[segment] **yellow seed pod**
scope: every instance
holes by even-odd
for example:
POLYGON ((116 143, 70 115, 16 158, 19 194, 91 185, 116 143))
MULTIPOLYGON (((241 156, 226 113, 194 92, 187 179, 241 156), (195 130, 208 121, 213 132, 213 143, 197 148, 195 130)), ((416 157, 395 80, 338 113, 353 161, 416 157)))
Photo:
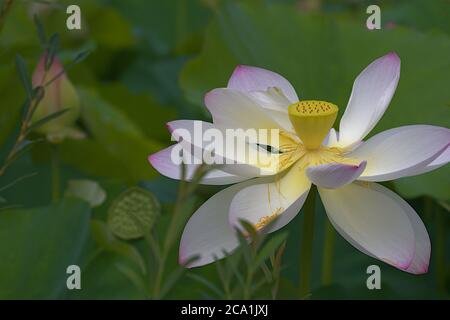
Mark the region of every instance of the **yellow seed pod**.
POLYGON ((338 107, 334 104, 325 101, 309 100, 300 101, 289 106, 288 111, 290 120, 297 134, 300 138, 307 149, 316 149, 320 147, 322 142, 332 127, 336 119, 338 111, 338 107))

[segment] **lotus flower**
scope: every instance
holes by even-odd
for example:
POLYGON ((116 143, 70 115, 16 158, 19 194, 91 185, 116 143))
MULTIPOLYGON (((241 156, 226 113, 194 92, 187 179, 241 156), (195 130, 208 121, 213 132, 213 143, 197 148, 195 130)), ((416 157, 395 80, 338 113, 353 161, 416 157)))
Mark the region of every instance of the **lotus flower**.
MULTIPOLYGON (((257 176, 254 163, 236 166, 227 164, 210 172, 201 183, 208 184, 234 184, 211 197, 192 216, 185 227, 180 243, 179 260, 182 264, 194 256, 200 256, 189 267, 201 266, 223 257, 225 252, 231 252, 239 245, 236 232, 241 220, 247 220, 262 232, 272 232, 283 227, 295 217, 304 203, 312 184, 316 185, 330 222, 344 238, 360 251, 408 273, 417 274, 427 273, 431 248, 429 236, 423 223, 412 207, 398 195, 381 185, 376 183, 424 173, 445 165, 450 160, 450 129, 427 125, 411 125, 388 130, 375 135, 366 141, 362 141, 379 121, 393 97, 400 75, 400 58, 394 53, 389 53, 373 62, 356 78, 348 104, 339 124, 339 132, 332 128, 339 108, 335 104, 323 101, 300 101, 292 85, 283 77, 273 72, 255 67, 238 65, 229 80, 227 88, 214 89, 205 96, 205 103, 214 121, 203 126, 227 128, 280 128, 279 158, 281 164, 272 176, 257 176)), ((180 166, 172 162, 170 155, 175 145, 149 156, 149 161, 161 174, 176 179, 180 179, 180 166)), ((168 128, 172 131, 181 128, 192 131, 194 121, 182 120, 168 123, 168 128)), ((187 165, 188 178, 198 165, 187 165)))

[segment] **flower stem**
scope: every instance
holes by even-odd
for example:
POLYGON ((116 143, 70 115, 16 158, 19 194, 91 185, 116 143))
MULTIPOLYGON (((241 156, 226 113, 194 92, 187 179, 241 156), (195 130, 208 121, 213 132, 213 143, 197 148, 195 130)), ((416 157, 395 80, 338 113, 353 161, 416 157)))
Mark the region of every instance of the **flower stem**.
POLYGON ((322 285, 326 286, 331 284, 332 282, 333 259, 334 247, 334 243, 335 235, 334 230, 330 222, 326 219, 325 226, 325 240, 324 245, 323 258, 322 281, 322 285))
POLYGON ((173 239, 176 235, 175 234, 176 229, 177 219, 182 209, 182 205, 185 199, 186 193, 186 167, 184 162, 181 167, 181 179, 179 183, 179 188, 176 201, 174 207, 173 213, 168 227, 164 243, 162 247, 161 254, 155 279, 153 290, 153 297, 156 299, 160 299, 161 288, 167 261, 168 256, 173 243, 173 239))
POLYGON ((300 274, 299 278, 300 282, 300 299, 307 298, 310 293, 310 279, 312 267, 313 248, 314 228, 315 200, 316 194, 316 190, 315 186, 312 186, 308 196, 305 203, 304 210, 304 221, 300 257, 300 274))
POLYGON ((424 212, 425 216, 424 218, 428 221, 432 221, 433 217, 433 200, 431 197, 427 196, 425 196, 424 199, 424 212))
POLYGON ((243 299, 245 300, 249 300, 251 299, 252 289, 251 290, 252 285, 253 275, 253 271, 251 267, 249 267, 247 274, 247 275, 243 292, 243 299))
POLYGON ((52 186, 52 200, 53 202, 57 202, 59 200, 60 196, 60 167, 59 150, 58 145, 51 144, 51 164, 52 186))
POLYGON ((163 274, 165 267, 166 260, 166 256, 164 253, 162 257, 158 267, 157 273, 156 275, 155 282, 153 290, 153 295, 155 299, 159 299, 160 297, 160 293, 162 281, 163 274))
POLYGON ((446 278, 445 248, 446 231, 445 228, 445 218, 443 210, 438 206, 432 206, 437 209, 435 210, 436 217, 435 221, 436 227, 435 253, 436 265, 437 287, 440 292, 445 292, 446 278))
POLYGON ((19 154, 21 150, 21 146, 26 139, 28 134, 28 131, 31 125, 31 118, 35 109, 36 109, 43 97, 43 94, 37 94, 29 103, 25 116, 20 126, 20 130, 15 142, 12 148, 9 152, 3 164, 0 168, 0 178, 4 174, 8 167, 17 159, 19 154))

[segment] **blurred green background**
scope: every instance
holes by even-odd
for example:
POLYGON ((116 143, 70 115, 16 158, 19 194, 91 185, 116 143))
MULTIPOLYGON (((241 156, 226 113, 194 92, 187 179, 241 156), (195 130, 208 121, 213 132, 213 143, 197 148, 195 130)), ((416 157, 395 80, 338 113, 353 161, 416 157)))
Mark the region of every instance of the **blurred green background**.
MULTIPOLYGON (((43 51, 33 17, 38 16, 48 36, 58 32, 60 40, 57 56, 67 66, 79 52, 90 52, 86 59, 66 71, 81 99, 81 115, 76 125, 88 135, 84 140, 65 140, 59 144, 59 197, 52 199, 55 181, 50 142, 38 141, 25 150, 0 178, 0 298, 113 299, 141 299, 156 298, 177 299, 242 298, 239 279, 246 271, 244 257, 230 257, 226 262, 185 271, 177 265, 178 242, 184 223, 200 204, 221 188, 213 186, 198 186, 178 210, 178 216, 173 219, 178 183, 160 175, 147 163, 147 156, 172 143, 164 123, 176 119, 210 119, 203 105, 203 95, 213 88, 224 87, 236 64, 256 65, 280 73, 292 82, 301 99, 318 99, 335 102, 343 110, 348 100, 354 78, 371 60, 395 50, 403 61, 398 89, 387 112, 371 134, 402 125, 422 123, 450 127, 450 0, 347 1, 327 0, 244 1, 196 0, 146 1, 140 0, 14 1, 2 0, 0 24, 0 158, 3 163, 17 137, 26 96, 15 62, 19 53, 31 75, 43 51), (80 5, 83 29, 69 31, 66 27, 66 7, 70 4, 80 5), (366 27, 366 7, 377 3, 381 8, 382 30, 369 31, 366 27), (81 290, 66 290, 66 266, 77 264, 82 269, 81 290), (159 261, 151 249, 154 240, 164 247, 168 230, 175 230, 164 262, 159 261), (135 209, 138 219, 122 214, 117 205, 129 205, 129 199, 143 202, 135 209), (128 226, 121 234, 120 223, 128 226)), ((331 230, 334 241, 332 278, 324 281, 322 266, 327 219, 319 201, 316 217, 312 299, 418 299, 447 299, 450 295, 450 215, 450 170, 446 167, 418 177, 400 179, 387 185, 408 200, 424 221, 433 243, 429 274, 418 276, 409 275, 362 254, 331 230), (366 268, 372 264, 380 265, 382 273, 382 290, 369 291, 366 287, 366 268)), ((303 221, 300 213, 292 223, 266 241, 271 255, 286 236, 285 251, 281 261, 281 274, 275 282, 258 269, 253 277, 251 298, 272 298, 275 289, 277 298, 298 299, 299 235, 303 221)))

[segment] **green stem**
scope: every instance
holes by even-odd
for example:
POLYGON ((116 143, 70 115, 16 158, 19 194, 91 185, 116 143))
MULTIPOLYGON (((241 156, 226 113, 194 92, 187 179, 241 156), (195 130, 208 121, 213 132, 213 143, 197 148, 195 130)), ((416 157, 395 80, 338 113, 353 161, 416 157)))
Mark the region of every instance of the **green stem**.
POLYGON ((253 273, 251 269, 251 267, 249 267, 249 271, 248 271, 246 280, 244 288, 244 300, 250 300, 252 292, 251 288, 253 277, 253 273))
POLYGON ((312 266, 313 249, 314 227, 315 202, 316 192, 316 188, 312 186, 307 199, 304 206, 304 221, 302 239, 300 257, 300 274, 299 278, 300 282, 300 299, 307 298, 310 293, 310 281, 312 266))
POLYGON ((440 207, 436 206, 436 242, 435 246, 436 250, 436 265, 437 285, 439 292, 445 292, 446 280, 446 274, 445 251, 445 240, 446 236, 445 223, 445 218, 443 210, 440 207))
POLYGON ((154 299, 159 299, 160 297, 160 293, 162 281, 163 274, 165 266, 166 259, 166 255, 164 253, 162 258, 158 267, 158 268, 156 276, 155 281, 153 292, 153 295, 154 299))
POLYGON ((166 262, 175 236, 175 232, 177 221, 178 216, 182 208, 182 205, 185 198, 186 192, 186 166, 183 164, 181 168, 182 174, 182 178, 179 183, 179 188, 176 201, 174 207, 173 213, 168 227, 159 262, 153 290, 153 295, 155 299, 160 299, 160 293, 165 267, 166 262))
POLYGON ((325 226, 325 238, 323 256, 322 282, 322 285, 326 286, 331 284, 332 282, 333 261, 334 245, 335 233, 333 227, 330 222, 326 219, 325 226))
POLYGON ((424 199, 424 206, 425 220, 430 221, 432 221, 433 209, 433 200, 431 197, 427 196, 425 196, 424 199))
POLYGON ((52 143, 51 148, 51 164, 52 186, 52 200, 53 202, 57 202, 59 200, 60 196, 60 167, 59 150, 58 145, 53 145, 52 143))

